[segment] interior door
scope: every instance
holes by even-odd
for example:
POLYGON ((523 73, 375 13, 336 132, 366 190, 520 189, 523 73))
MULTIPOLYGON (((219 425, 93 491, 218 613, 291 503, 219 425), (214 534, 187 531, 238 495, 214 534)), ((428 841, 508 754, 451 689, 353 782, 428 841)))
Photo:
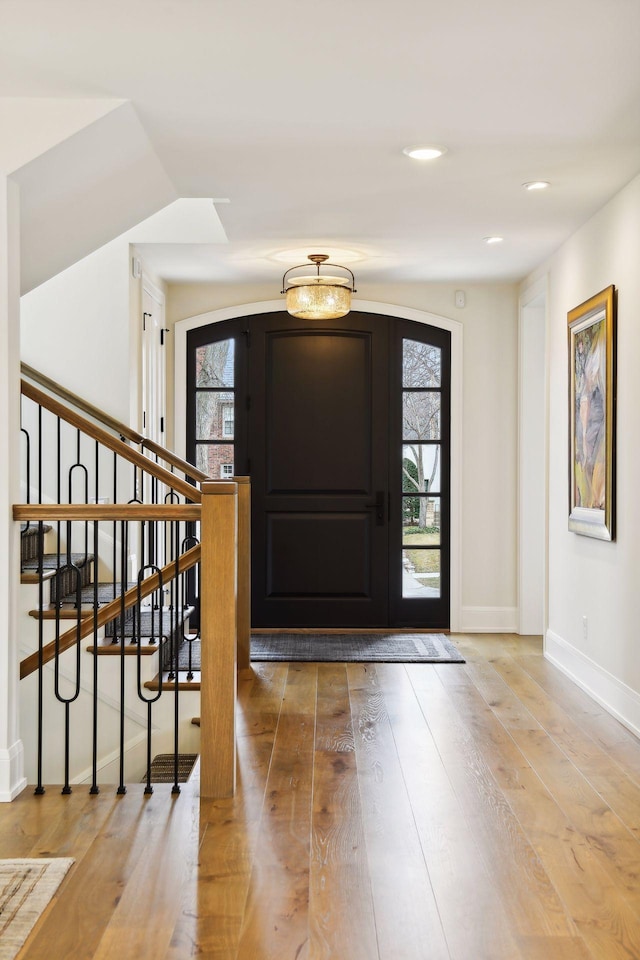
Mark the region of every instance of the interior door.
POLYGON ((346 321, 299 321, 284 313, 252 317, 249 324, 249 457, 252 486, 253 599, 252 626, 385 626, 388 622, 388 318, 351 313, 346 321))

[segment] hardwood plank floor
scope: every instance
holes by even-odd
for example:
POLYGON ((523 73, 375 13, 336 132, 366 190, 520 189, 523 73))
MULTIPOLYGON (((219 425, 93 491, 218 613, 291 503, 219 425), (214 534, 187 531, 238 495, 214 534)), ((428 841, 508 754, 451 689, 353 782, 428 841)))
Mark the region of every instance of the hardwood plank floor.
POLYGON ((640 959, 640 742, 543 658, 539 638, 461 635, 452 637, 467 658, 466 665, 374 664, 257 664, 239 676, 238 793, 234 799, 199 803, 197 775, 173 798, 170 785, 157 785, 152 798, 143 797, 143 785, 132 785, 122 798, 109 786, 93 797, 83 786, 67 798, 51 787, 43 798, 26 791, 12 804, 0 806, 0 857, 73 856, 76 861, 49 909, 36 927, 19 959, 211 960, 616 960, 640 959))

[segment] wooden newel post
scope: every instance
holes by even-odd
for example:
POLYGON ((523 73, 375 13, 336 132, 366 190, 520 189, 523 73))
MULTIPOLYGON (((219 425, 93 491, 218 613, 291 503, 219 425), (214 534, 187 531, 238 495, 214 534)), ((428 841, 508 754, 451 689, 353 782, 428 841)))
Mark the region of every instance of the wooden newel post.
POLYGON ((236 776, 235 714, 237 683, 237 563, 238 535, 238 488, 236 482, 202 482, 201 545, 201 768, 201 797, 214 799, 234 796, 236 776))
POLYGON ((234 482, 238 483, 238 603, 237 626, 238 635, 237 664, 239 670, 248 669, 250 665, 251 605, 251 540, 250 536, 251 522, 251 486, 249 477, 234 477, 234 482))

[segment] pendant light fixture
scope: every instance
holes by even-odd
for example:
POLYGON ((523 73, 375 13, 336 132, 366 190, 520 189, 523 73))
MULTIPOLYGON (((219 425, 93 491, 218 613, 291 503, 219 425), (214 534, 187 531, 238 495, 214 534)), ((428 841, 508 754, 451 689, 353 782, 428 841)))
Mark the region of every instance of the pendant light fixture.
POLYGON ((320 320, 337 319, 349 313, 351 305, 351 294, 356 292, 354 275, 349 268, 335 264, 327 263, 329 258, 327 254, 310 254, 307 259, 316 266, 316 273, 312 275, 289 276, 294 271, 304 268, 309 268, 306 263, 291 268, 284 273, 281 293, 286 295, 286 308, 289 314, 299 319, 320 320), (348 276, 321 275, 320 271, 325 265, 345 272, 348 276))

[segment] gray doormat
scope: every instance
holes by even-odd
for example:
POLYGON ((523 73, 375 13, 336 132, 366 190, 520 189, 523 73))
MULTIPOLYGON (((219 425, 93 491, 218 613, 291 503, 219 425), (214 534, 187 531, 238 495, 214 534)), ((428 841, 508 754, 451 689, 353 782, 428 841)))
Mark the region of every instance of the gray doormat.
MULTIPOLYGON (((284 632, 275 634, 254 634, 251 638, 251 661, 356 662, 457 663, 466 662, 454 645, 444 634, 421 634, 417 633, 387 634, 366 633, 362 634, 301 634, 284 632)), ((200 671, 200 641, 195 640, 181 645, 179 657, 179 669, 188 670, 188 648, 191 647, 191 670, 200 671)))
POLYGON ((355 662, 408 662, 465 663, 464 659, 451 641, 444 634, 422 634, 414 633, 392 634, 355 634, 351 633, 337 634, 298 634, 284 633, 251 635, 251 661, 355 662))

